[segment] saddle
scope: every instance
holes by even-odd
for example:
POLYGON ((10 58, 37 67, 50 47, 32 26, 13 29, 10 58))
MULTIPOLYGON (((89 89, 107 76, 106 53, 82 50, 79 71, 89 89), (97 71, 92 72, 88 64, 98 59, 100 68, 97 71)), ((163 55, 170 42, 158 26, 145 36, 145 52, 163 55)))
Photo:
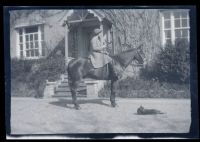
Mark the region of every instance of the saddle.
POLYGON ((99 51, 97 52, 98 51, 93 51, 89 56, 89 57, 94 68, 100 68, 112 61, 112 58, 108 55, 99 51))
POLYGON ((108 63, 101 67, 97 68, 94 67, 90 58, 87 59, 88 63, 89 67, 88 65, 89 74, 93 76, 91 77, 98 79, 98 77, 104 77, 102 76, 106 77, 102 79, 108 79, 113 78, 117 79, 118 78, 117 75, 114 70, 111 64, 109 63, 108 63))

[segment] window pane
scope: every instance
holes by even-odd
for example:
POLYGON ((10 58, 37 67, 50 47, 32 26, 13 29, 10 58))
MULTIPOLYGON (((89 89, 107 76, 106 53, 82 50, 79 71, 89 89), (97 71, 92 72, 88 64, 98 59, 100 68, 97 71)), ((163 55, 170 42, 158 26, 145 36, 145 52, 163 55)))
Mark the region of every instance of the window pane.
POLYGON ((38 34, 34 34, 34 40, 38 40, 38 34))
POLYGON ((34 55, 34 50, 31 50, 31 57, 35 56, 34 55))
POLYGON ((181 18, 187 18, 187 12, 182 12, 181 16, 183 17, 181 18))
POLYGON ((164 19, 170 19, 170 14, 171 13, 168 12, 164 13, 164 19))
POLYGON ((20 44, 20 50, 23 50, 23 44, 20 44))
POLYGON ((35 48, 38 48, 38 42, 35 42, 35 48))
POLYGON ((170 20, 166 20, 164 24, 165 25, 165 29, 172 27, 171 26, 170 20))
POLYGON ((20 36, 20 41, 22 44, 23 40, 23 36, 20 36))
POLYGON ((182 19, 182 27, 188 27, 187 20, 188 19, 182 19))
POLYGON ((165 30, 165 38, 171 38, 171 31, 169 30, 165 30))
POLYGON ((22 29, 19 29, 19 35, 22 35, 22 29))
POLYGON ((27 41, 26 45, 26 49, 29 49, 29 43, 27 41))
POLYGON ((189 33, 187 29, 183 29, 182 32, 182 37, 188 37, 188 33, 189 33))
POLYGON ((30 51, 28 51, 30 50, 26 51, 26 56, 29 57, 30 57, 30 51))
POLYGON ((181 30, 180 29, 176 29, 175 32, 175 37, 181 37, 181 30))
POLYGON ((180 18, 181 13, 179 12, 175 12, 174 14, 174 18, 180 18))
POLYGON ((181 26, 180 23, 180 19, 176 19, 175 22, 175 28, 179 28, 181 26))
POLYGON ((30 41, 33 41, 33 34, 31 34, 30 37, 30 41))
POLYGON ((25 29, 26 34, 27 33, 31 33, 38 32, 38 26, 32 26, 34 27, 29 27, 25 29))
POLYGON ((29 35, 26 35, 26 41, 29 41, 29 35))
POLYGON ((30 42, 30 46, 32 50, 33 47, 33 42, 30 42))
POLYGON ((23 51, 20 51, 20 57, 23 57, 23 51))
POLYGON ((35 56, 39 56, 39 50, 37 49, 35 49, 35 56))

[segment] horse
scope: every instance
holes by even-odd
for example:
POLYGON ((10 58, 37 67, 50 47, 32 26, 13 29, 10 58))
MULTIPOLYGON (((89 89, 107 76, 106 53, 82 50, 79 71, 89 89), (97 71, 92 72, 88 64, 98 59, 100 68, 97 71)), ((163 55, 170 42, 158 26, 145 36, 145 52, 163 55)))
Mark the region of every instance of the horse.
POLYGON ((119 80, 122 76, 123 72, 130 63, 134 60, 136 60, 141 66, 144 62, 142 56, 143 55, 144 55, 142 48, 142 44, 137 48, 133 48, 115 55, 110 55, 110 56, 113 60, 114 61, 110 62, 102 67, 96 69, 93 66, 90 59, 86 58, 79 58, 70 60, 67 67, 68 79, 70 91, 71 91, 72 99, 75 109, 80 109, 80 107, 78 103, 77 102, 77 96, 76 98, 77 89, 79 85, 80 81, 86 78, 90 78, 98 80, 106 80, 111 81, 111 92, 110 99, 111 105, 112 107, 116 107, 117 105, 115 101, 115 92, 114 90, 115 82, 119 80))

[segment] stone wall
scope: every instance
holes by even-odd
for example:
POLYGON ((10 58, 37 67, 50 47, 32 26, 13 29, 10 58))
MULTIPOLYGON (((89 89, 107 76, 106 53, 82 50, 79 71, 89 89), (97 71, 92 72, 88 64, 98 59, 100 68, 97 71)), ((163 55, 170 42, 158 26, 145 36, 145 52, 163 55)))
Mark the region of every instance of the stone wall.
POLYGON ((44 23, 44 35, 45 45, 47 53, 50 53, 59 43, 64 37, 65 31, 64 27, 62 25, 62 19, 67 12, 66 10, 17 10, 15 11, 11 11, 10 14, 10 48, 11 58, 17 57, 16 56, 16 38, 17 32, 15 29, 16 26, 30 25, 34 25, 36 23, 44 23))
MULTIPOLYGON (((117 54, 130 48, 135 48, 139 46, 141 44, 143 44, 143 47, 146 58, 145 59, 145 65, 150 64, 153 62, 154 58, 161 48, 161 21, 160 14, 158 9, 109 9, 111 10, 105 9, 107 10, 101 10, 106 16, 113 24, 112 29, 113 27, 114 49, 115 54, 117 54), (128 45, 129 46, 125 46, 124 44, 128 45)), ((140 70, 139 67, 135 66, 133 61, 132 66, 129 66, 124 75, 125 76, 138 76, 140 70)))
MULTIPOLYGON (((143 43, 144 50, 146 57, 145 64, 150 64, 155 56, 159 51, 161 47, 161 33, 160 35, 161 28, 160 17, 158 9, 103 9, 101 10, 95 10, 105 15, 107 19, 113 23, 112 30, 113 28, 114 42, 114 50, 115 54, 119 53, 130 48, 134 48, 143 43), (123 46, 124 43, 129 44, 130 46, 123 46)), ((10 17, 11 24, 10 28, 11 50, 11 57, 15 57, 16 47, 16 32, 14 28, 16 25, 26 23, 32 24, 35 22, 45 22, 45 26, 44 31, 46 47, 50 54, 53 50, 64 38, 65 31, 63 26, 62 28, 62 23, 68 11, 69 10, 28 10, 20 11, 12 11, 10 17)), ((64 44, 62 47, 64 48, 64 44)), ((108 50, 111 51, 113 50, 108 50)))

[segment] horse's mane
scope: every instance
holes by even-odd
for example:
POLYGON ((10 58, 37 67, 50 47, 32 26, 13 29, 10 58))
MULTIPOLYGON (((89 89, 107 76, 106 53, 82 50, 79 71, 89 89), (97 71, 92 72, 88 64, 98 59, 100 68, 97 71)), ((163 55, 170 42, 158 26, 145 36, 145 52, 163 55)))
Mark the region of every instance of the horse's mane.
POLYGON ((134 56, 132 56, 136 53, 137 49, 136 48, 132 48, 132 49, 127 50, 115 55, 110 56, 114 61, 118 62, 121 66, 126 68, 131 62, 132 61, 134 56))

